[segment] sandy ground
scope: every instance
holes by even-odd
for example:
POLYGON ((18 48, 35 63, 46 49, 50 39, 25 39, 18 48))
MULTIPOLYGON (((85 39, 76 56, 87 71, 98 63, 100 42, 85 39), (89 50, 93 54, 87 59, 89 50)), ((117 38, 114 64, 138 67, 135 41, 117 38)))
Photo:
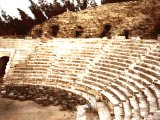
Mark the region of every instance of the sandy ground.
POLYGON ((89 120, 99 120, 98 113, 94 113, 90 112, 92 113, 87 113, 86 115, 86 119, 89 120))
POLYGON ((16 100, 12 100, 5 98, 0 98, 0 120, 75 120, 76 118, 76 114, 75 112, 67 111, 60 111, 60 106, 55 106, 49 105, 51 106, 45 106, 45 107, 38 104, 32 101, 27 101, 21 102, 16 100))

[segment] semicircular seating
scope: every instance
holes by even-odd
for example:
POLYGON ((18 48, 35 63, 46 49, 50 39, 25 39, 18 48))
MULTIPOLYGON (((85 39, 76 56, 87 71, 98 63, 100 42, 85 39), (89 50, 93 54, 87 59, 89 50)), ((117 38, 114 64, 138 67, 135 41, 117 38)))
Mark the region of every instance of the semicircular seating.
POLYGON ((154 116, 160 109, 160 41, 154 40, 140 40, 120 39, 116 40, 112 39, 109 40, 105 39, 66 39, 56 39, 52 41, 45 43, 41 43, 35 47, 35 52, 31 54, 25 65, 22 67, 15 67, 15 68, 8 77, 8 82, 13 83, 34 84, 49 85, 66 89, 69 91, 73 91, 77 93, 82 95, 87 96, 88 100, 92 98, 92 103, 93 109, 96 109, 99 115, 99 119, 102 120, 106 119, 111 120, 135 120, 133 119, 142 120, 140 119, 152 120, 154 116))

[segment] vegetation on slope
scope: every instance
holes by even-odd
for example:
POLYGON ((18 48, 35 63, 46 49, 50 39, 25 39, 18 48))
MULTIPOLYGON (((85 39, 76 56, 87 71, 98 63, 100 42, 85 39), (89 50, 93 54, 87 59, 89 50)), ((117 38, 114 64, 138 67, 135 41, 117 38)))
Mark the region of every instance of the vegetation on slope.
POLYGON ((27 34, 33 26, 41 23, 48 19, 49 19, 54 16, 56 16, 63 13, 67 11, 71 11, 75 12, 81 10, 83 10, 90 6, 92 7, 97 6, 96 2, 93 0, 90 3, 90 0, 82 0, 84 1, 76 0, 78 5, 76 5, 72 3, 68 0, 61 0, 61 3, 57 2, 57 0, 54 0, 53 3, 49 3, 45 0, 38 0, 39 5, 35 3, 31 0, 28 1, 32 4, 29 7, 30 10, 34 16, 34 18, 32 18, 24 11, 18 8, 17 9, 21 18, 22 19, 14 18, 13 16, 7 15, 8 14, 4 11, 3 10, 1 11, 2 15, 0 18, 0 35, 27 35, 27 34))

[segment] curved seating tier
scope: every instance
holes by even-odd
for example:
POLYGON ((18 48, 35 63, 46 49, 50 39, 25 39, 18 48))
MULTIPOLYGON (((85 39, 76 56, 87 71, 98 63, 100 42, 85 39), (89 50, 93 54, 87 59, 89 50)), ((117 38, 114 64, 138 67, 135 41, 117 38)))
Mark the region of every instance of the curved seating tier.
POLYGON ((136 40, 124 39, 112 40, 92 39, 88 39, 85 41, 82 39, 76 41, 71 39, 71 40, 66 41, 63 39, 54 39, 56 40, 45 43, 41 43, 35 47, 35 52, 31 54, 29 59, 23 67, 18 67, 13 70, 11 82, 18 83, 22 82, 25 83, 36 84, 51 85, 77 92, 77 94, 83 94, 90 97, 95 102, 91 103, 94 108, 98 107, 97 112, 100 114, 99 119, 104 120, 108 115, 108 119, 121 120, 141 120, 145 119, 148 120, 152 120, 156 112, 160 110, 160 41, 152 40, 136 40), (107 111, 105 115, 103 111, 107 111), (97 107, 95 104, 97 100, 97 107))

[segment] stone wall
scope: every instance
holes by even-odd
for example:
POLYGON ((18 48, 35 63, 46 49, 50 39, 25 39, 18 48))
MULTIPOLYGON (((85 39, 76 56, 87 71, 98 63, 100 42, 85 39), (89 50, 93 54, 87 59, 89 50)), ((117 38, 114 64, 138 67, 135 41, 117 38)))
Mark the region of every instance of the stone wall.
POLYGON ((35 37, 43 36, 52 37, 59 37, 63 38, 78 37, 84 38, 93 37, 103 37, 101 36, 104 31, 104 26, 110 24, 111 28, 108 34, 115 35, 124 35, 124 31, 126 30, 128 31, 130 36, 140 36, 144 38, 156 38, 157 34, 159 34, 160 32, 159 28, 160 24, 159 22, 160 16, 160 2, 157 0, 136 0, 138 1, 134 1, 115 3, 110 3, 93 8, 91 8, 78 12, 65 12, 65 13, 58 16, 54 17, 39 25, 33 27, 32 32, 31 30, 31 35, 35 37), (56 30, 57 34, 57 35, 53 34, 53 26, 56 26, 60 29, 56 30), (80 27, 81 29, 81 33, 76 36, 77 30, 78 32, 80 27))
POLYGON ((11 72, 13 68, 17 65, 24 65, 30 54, 35 48, 36 43, 40 41, 39 40, 29 39, 9 39, 11 38, 6 39, 0 38, 0 57, 7 56, 9 57, 9 62, 8 62, 6 67, 4 79, 5 79, 9 72, 10 70, 11 72))

